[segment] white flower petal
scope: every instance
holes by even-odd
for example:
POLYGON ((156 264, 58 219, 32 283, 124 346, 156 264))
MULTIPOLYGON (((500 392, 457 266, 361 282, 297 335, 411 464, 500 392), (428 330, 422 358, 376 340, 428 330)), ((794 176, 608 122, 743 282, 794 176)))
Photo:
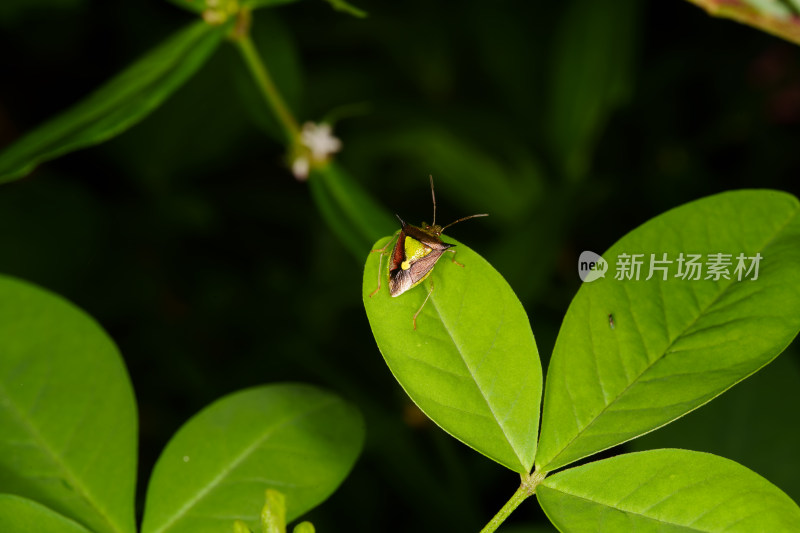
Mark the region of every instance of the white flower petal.
POLYGON ((309 160, 304 157, 299 157, 293 161, 291 170, 296 179, 300 181, 305 181, 308 177, 310 166, 309 160))

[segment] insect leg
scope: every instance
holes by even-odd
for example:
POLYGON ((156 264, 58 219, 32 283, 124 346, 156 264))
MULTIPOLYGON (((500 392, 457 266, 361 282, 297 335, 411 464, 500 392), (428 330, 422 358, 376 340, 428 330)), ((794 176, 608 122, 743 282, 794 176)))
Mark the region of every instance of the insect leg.
POLYGON ((370 253, 380 252, 378 270, 378 287, 368 296, 373 297, 377 293, 378 293, 381 287, 382 260, 388 247, 389 247, 395 238, 391 238, 383 248, 370 250, 370 253))
POLYGON ((431 287, 425 299, 420 307, 414 315, 412 321, 414 330, 417 330, 416 321, 418 316, 427 302, 431 295, 434 289, 434 284, 432 278, 430 281, 431 287))
MULTIPOLYGON (((451 260, 453 263, 459 266, 464 267, 464 265, 457 261, 456 261, 454 257, 451 260)), ((456 250, 452 249, 449 249, 445 251, 448 252, 450 252, 454 254, 455 256, 456 250)))

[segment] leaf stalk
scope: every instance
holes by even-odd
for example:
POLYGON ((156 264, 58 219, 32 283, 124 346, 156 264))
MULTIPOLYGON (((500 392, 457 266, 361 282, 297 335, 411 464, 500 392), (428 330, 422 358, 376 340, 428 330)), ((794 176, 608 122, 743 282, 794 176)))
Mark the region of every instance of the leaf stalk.
POLYGON ((479 533, 494 533, 505 520, 522 502, 535 493, 536 487, 546 478, 546 472, 541 472, 535 471, 529 475, 521 474, 521 483, 519 488, 483 529, 479 533))

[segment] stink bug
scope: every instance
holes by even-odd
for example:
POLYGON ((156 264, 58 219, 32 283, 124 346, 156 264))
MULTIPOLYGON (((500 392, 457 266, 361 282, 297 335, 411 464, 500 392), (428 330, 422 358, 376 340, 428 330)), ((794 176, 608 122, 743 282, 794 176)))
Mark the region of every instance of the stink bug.
MULTIPOLYGON (((430 275, 435 265, 444 253, 449 251, 455 254, 455 250, 449 250, 455 245, 443 242, 441 236, 445 229, 459 222, 473 218, 487 216, 487 214, 477 214, 461 218, 443 227, 436 225, 436 203, 432 176, 430 176, 431 190, 433 206, 433 223, 429 225, 423 221, 420 227, 408 224, 398 215, 396 215, 401 224, 401 228, 396 234, 396 240, 392 239, 381 249, 372 250, 371 252, 381 252, 378 269, 378 287, 370 294, 370 298, 380 290, 382 278, 381 274, 383 257, 391 243, 395 243, 391 253, 389 264, 389 292, 392 297, 397 297, 420 284, 430 275)), ((423 303, 413 317, 413 326, 416 331, 416 318, 430 297, 434 287, 431 280, 431 287, 423 303)), ((453 258, 454 263, 464 267, 453 258)))

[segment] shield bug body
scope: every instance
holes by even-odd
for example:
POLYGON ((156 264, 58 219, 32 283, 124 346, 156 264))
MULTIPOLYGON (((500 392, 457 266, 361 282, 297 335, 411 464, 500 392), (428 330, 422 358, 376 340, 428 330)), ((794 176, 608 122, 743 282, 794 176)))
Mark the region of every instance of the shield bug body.
MULTIPOLYGON (((443 242, 441 236, 445 229, 459 222, 473 218, 487 216, 487 214, 477 214, 459 219, 443 227, 436 225, 436 203, 433 185, 432 175, 430 179, 433 204, 433 222, 430 226, 424 222, 418 227, 408 224, 397 215, 402 227, 396 234, 396 239, 391 239, 383 248, 371 251, 381 253, 378 270, 378 287, 370 294, 370 298, 380 290, 382 278, 382 261, 387 249, 394 242, 389 263, 389 292, 392 297, 397 297, 420 284, 430 275, 436 263, 445 252, 456 253, 451 248, 456 245, 443 242)), ((423 303, 413 317, 413 325, 416 330, 416 319, 432 293, 434 286, 431 280, 431 287, 423 303)), ((464 267, 453 258, 454 263, 464 267)))

